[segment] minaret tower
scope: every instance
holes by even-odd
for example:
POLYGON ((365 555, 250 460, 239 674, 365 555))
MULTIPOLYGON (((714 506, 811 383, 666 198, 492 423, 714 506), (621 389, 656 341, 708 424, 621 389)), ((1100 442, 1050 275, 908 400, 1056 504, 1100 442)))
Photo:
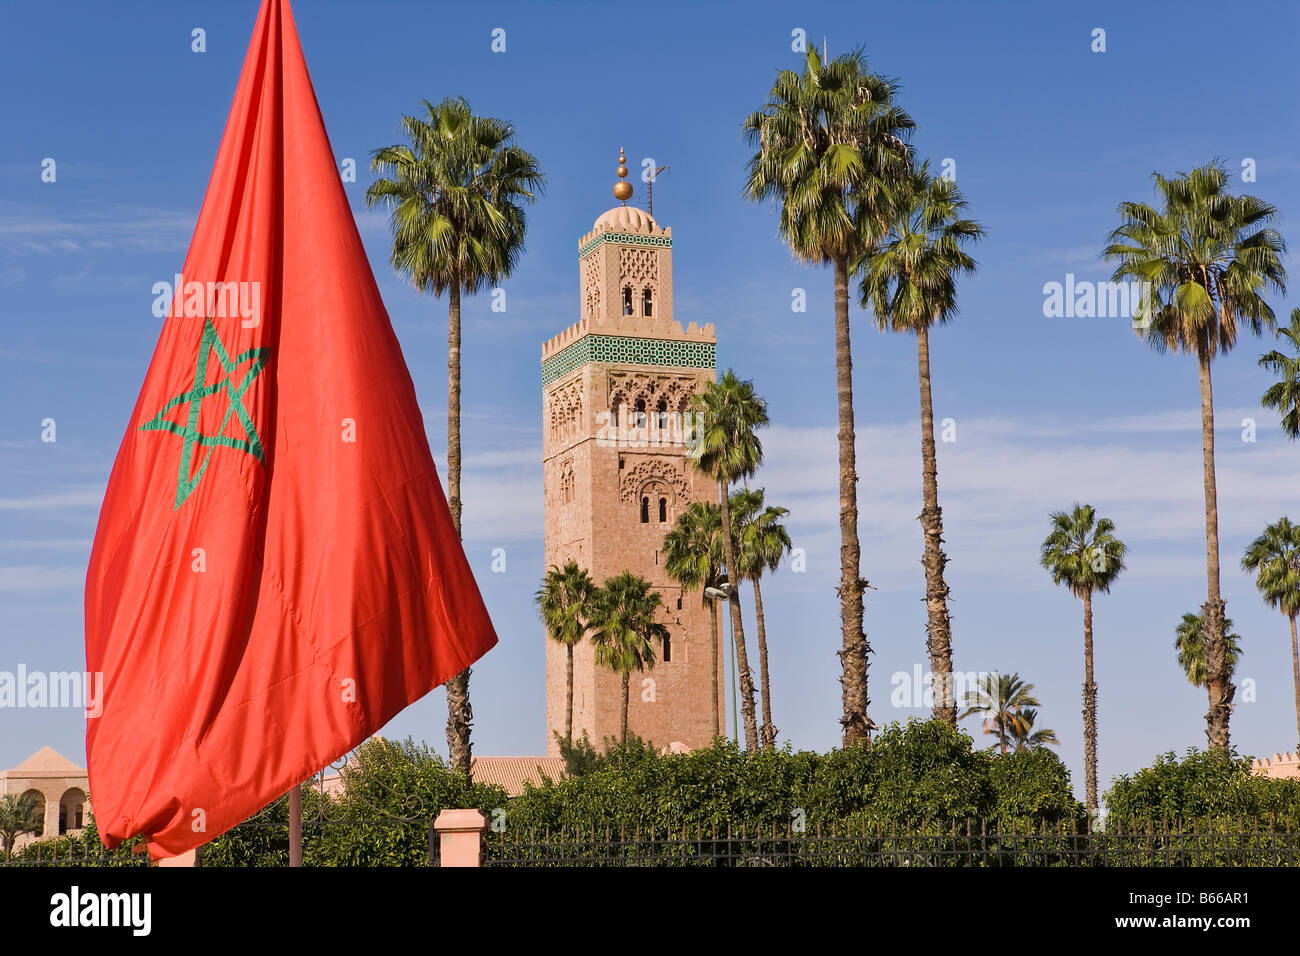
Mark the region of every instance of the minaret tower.
MULTIPOLYGON (((693 470, 687 403, 691 395, 716 379, 714 326, 682 325, 674 319, 672 288, 672 234, 639 208, 626 205, 633 192, 622 149, 614 195, 621 203, 602 214, 578 243, 581 319, 543 345, 542 362, 546 569, 575 559, 598 584, 627 570, 644 577, 662 594, 669 639, 655 649, 655 667, 632 675, 628 729, 662 748, 681 743, 693 749, 710 745, 714 731, 711 698, 715 687, 709 610, 700 591, 685 594, 664 571, 663 538, 693 500, 717 501, 717 485, 693 470)), ((574 737, 586 731, 595 745, 619 733, 621 684, 618 675, 596 664, 590 641, 574 649, 574 737)), ((559 753, 553 734, 565 731, 566 652, 546 636, 548 754, 559 753)), ((717 680, 718 712, 724 714, 722 655, 719 647, 717 680)))

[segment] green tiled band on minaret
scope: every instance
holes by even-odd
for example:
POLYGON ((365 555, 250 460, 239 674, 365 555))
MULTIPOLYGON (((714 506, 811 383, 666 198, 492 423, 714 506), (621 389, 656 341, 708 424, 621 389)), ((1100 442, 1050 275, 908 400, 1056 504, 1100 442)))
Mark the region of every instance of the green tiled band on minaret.
POLYGON ((599 362, 710 369, 716 368, 716 344, 709 342, 697 342, 623 336, 595 335, 588 334, 542 362, 542 384, 545 385, 590 362, 599 362))
POLYGON ((580 248, 578 254, 580 259, 602 244, 609 241, 615 241, 622 244, 663 247, 671 248, 672 242, 671 237, 605 232, 592 239, 580 248))

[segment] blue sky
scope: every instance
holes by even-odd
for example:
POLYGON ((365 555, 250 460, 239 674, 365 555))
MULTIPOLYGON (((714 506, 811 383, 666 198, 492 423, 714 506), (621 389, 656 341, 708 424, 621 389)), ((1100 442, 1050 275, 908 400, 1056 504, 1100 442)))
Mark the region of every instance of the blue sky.
MULTIPOLYGON (((578 318, 576 240, 609 205, 618 149, 672 166, 656 189, 656 218, 673 229, 676 318, 716 325, 720 365, 753 380, 772 412, 758 484, 790 512, 789 531, 807 554, 807 573, 778 572, 765 587, 777 727, 797 749, 837 744, 839 707, 834 356, 829 272, 796 264, 778 238, 772 210, 743 200, 744 116, 763 102, 776 68, 799 66, 790 35, 798 27, 835 54, 863 44, 873 69, 899 78, 922 154, 955 160, 957 180, 989 237, 975 249, 980 272, 960 285, 961 316, 931 337, 936 417, 956 420, 957 441, 938 446, 957 669, 1016 671, 1034 684, 1081 795, 1081 606, 1036 566, 1049 512, 1086 500, 1115 521, 1130 550, 1128 569, 1095 606, 1102 787, 1160 752, 1204 744, 1205 693, 1188 685, 1173 659, 1173 625, 1205 599, 1197 373, 1192 359, 1152 353, 1122 319, 1044 318, 1044 283, 1108 278, 1099 254, 1122 200, 1151 200, 1153 169, 1169 174, 1222 156, 1239 188, 1278 205, 1289 246, 1298 245, 1296 7, 1264 2, 1236 15, 1207 4, 872 3, 838 4, 353 3, 298 0, 294 14, 336 156, 357 160, 359 181, 346 187, 415 383, 440 469, 445 455, 445 302, 415 292, 388 267, 386 216, 363 206, 370 151, 398 140, 397 120, 424 100, 464 94, 476 111, 508 118, 549 175, 548 192, 531 212, 527 253, 507 285, 507 312, 494 314, 485 295, 466 302, 464 355, 465 543, 503 642, 474 670, 475 747, 478 754, 541 753, 545 745, 542 633, 530 601, 542 569, 539 345, 578 318), (506 548, 506 572, 491 572, 492 549, 506 548), (794 288, 806 289, 807 312, 791 313, 794 288), (492 29, 506 30, 506 52, 491 52, 492 29), (1094 28, 1106 30, 1106 52, 1091 52, 1094 28), (1243 184, 1238 172, 1252 158, 1258 180, 1243 184)), ((256 14, 255 0, 234 2, 4 4, 0 11, 0 329, 0 670, 71 670, 83 667, 82 585, 102 491, 158 334, 151 289, 182 265, 256 14), (44 418, 56 419, 57 442, 40 441, 44 418), (193 28, 206 30, 206 53, 191 52, 193 28), (57 161, 57 181, 41 182, 44 158, 57 161)), ((879 723, 927 713, 891 705, 891 676, 925 662, 915 340, 882 333, 853 308, 862 545, 874 717, 879 723)), ((1282 513, 1300 519, 1299 452, 1257 402, 1269 382, 1255 361, 1271 345, 1248 337, 1215 368, 1224 596, 1246 651, 1237 674, 1256 683, 1233 717, 1233 740, 1244 753, 1269 754, 1296 744, 1287 626, 1236 567, 1247 541, 1282 513), (1241 441, 1244 417, 1258 420, 1257 441, 1241 441)), ((74 710, 0 710, 0 766, 9 767, 45 744, 83 761, 83 722, 74 710)), ((423 738, 444 750, 445 698, 440 690, 400 715, 386 732, 423 738)), ((1280 316, 1300 301, 1274 300, 1280 316)))

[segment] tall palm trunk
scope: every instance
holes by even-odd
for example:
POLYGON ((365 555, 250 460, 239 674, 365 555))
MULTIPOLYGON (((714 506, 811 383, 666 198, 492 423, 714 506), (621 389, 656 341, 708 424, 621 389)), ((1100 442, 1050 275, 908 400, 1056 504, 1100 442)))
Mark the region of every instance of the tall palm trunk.
POLYGON ((574 669, 573 644, 566 644, 566 724, 565 731, 566 739, 571 745, 572 741, 573 711, 574 669))
MULTIPOLYGON (((1297 615, 1290 615, 1291 644, 1293 663, 1293 679, 1297 721, 1298 741, 1300 741, 1300 651, 1297 642, 1297 615)), ((1300 742, 1297 743, 1297 753, 1300 753, 1300 742)))
POLYGON ((627 740, 628 732, 629 701, 630 693, 630 671, 624 670, 621 678, 622 692, 622 696, 620 722, 620 741, 625 744, 627 740))
POLYGON ((719 693, 720 689, 719 666, 719 645, 720 637, 718 605, 715 599, 705 598, 710 608, 711 624, 711 635, 712 713, 713 737, 722 736, 720 716, 719 693))
POLYGON ((1227 753, 1229 746, 1229 725, 1234 689, 1227 678, 1224 637, 1225 603, 1221 596, 1216 482, 1215 477, 1213 401, 1209 349, 1204 343, 1198 351, 1198 359, 1201 399, 1207 567, 1207 601, 1203 606, 1204 642, 1207 666, 1208 710, 1206 717, 1208 746, 1212 749, 1227 753))
POLYGON ((459 674, 447 681, 448 712, 447 735, 451 768, 469 774, 471 757, 470 728, 472 713, 469 696, 469 678, 472 670, 468 667, 459 674))
POLYGON ((453 281, 449 288, 448 377, 449 384, 448 395, 447 457, 448 477, 448 503, 453 524, 458 534, 461 534, 462 503, 460 494, 461 472, 461 437, 460 433, 461 375, 461 291, 458 283, 453 281))
MULTIPOLYGON (((449 375, 448 408, 448 503, 453 523, 459 538, 461 534, 461 507, 460 488, 461 466, 460 423, 460 390, 461 312, 459 282, 453 281, 449 287, 448 371, 449 375)), ((467 667, 459 674, 447 681, 448 719, 446 730, 451 768, 469 775, 471 763, 470 728, 472 717, 469 695, 469 680, 472 669, 467 667)))
POLYGON ((958 719, 954 694, 950 620, 947 602, 950 591, 943 576, 948 558, 942 549, 942 516, 938 501, 937 478, 937 458, 934 436, 928 328, 923 324, 917 329, 918 364, 920 391, 922 438, 923 507, 920 518, 924 535, 924 551, 923 562, 926 580, 926 588, 928 647, 934 692, 933 715, 954 727, 958 719))
POLYGON ((1090 816, 1095 816, 1098 809, 1097 778, 1097 688, 1094 678, 1094 655, 1091 590, 1083 590, 1084 616, 1084 638, 1085 678, 1083 690, 1086 807, 1090 816))
POLYGON ((732 626, 736 662, 739 673, 740 700, 747 750, 752 751, 758 749, 758 736, 755 714, 754 687, 752 674, 748 664, 739 599, 739 585, 740 579, 735 558, 728 490, 725 482, 720 482, 721 511, 723 524, 723 539, 724 557, 728 573, 730 614, 732 626))
POLYGON ((765 627, 765 621, 759 580, 756 575, 752 580, 755 600, 757 625, 757 635, 760 663, 760 684, 763 724, 761 730, 761 738, 764 749, 774 749, 777 732, 772 720, 770 701, 770 690, 768 660, 765 627))
POLYGON ((839 653, 842 664, 843 746, 847 747, 869 739, 872 725, 868 716, 868 646, 863 627, 863 581, 860 575, 860 546, 858 536, 857 479, 856 470, 851 347, 847 285, 848 279, 848 256, 837 256, 834 261, 834 292, 838 421, 840 548, 841 564, 841 582, 838 590, 841 604, 842 647, 839 653))

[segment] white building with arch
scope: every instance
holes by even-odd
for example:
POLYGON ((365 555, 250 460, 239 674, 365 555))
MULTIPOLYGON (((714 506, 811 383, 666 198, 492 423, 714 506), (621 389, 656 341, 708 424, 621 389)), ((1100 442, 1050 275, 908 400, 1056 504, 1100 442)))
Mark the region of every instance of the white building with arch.
POLYGON ((0 796, 31 794, 44 809, 42 833, 34 836, 29 834, 16 841, 18 846, 36 839, 44 839, 80 830, 88 807, 88 771, 46 745, 15 768, 0 771, 0 796))

